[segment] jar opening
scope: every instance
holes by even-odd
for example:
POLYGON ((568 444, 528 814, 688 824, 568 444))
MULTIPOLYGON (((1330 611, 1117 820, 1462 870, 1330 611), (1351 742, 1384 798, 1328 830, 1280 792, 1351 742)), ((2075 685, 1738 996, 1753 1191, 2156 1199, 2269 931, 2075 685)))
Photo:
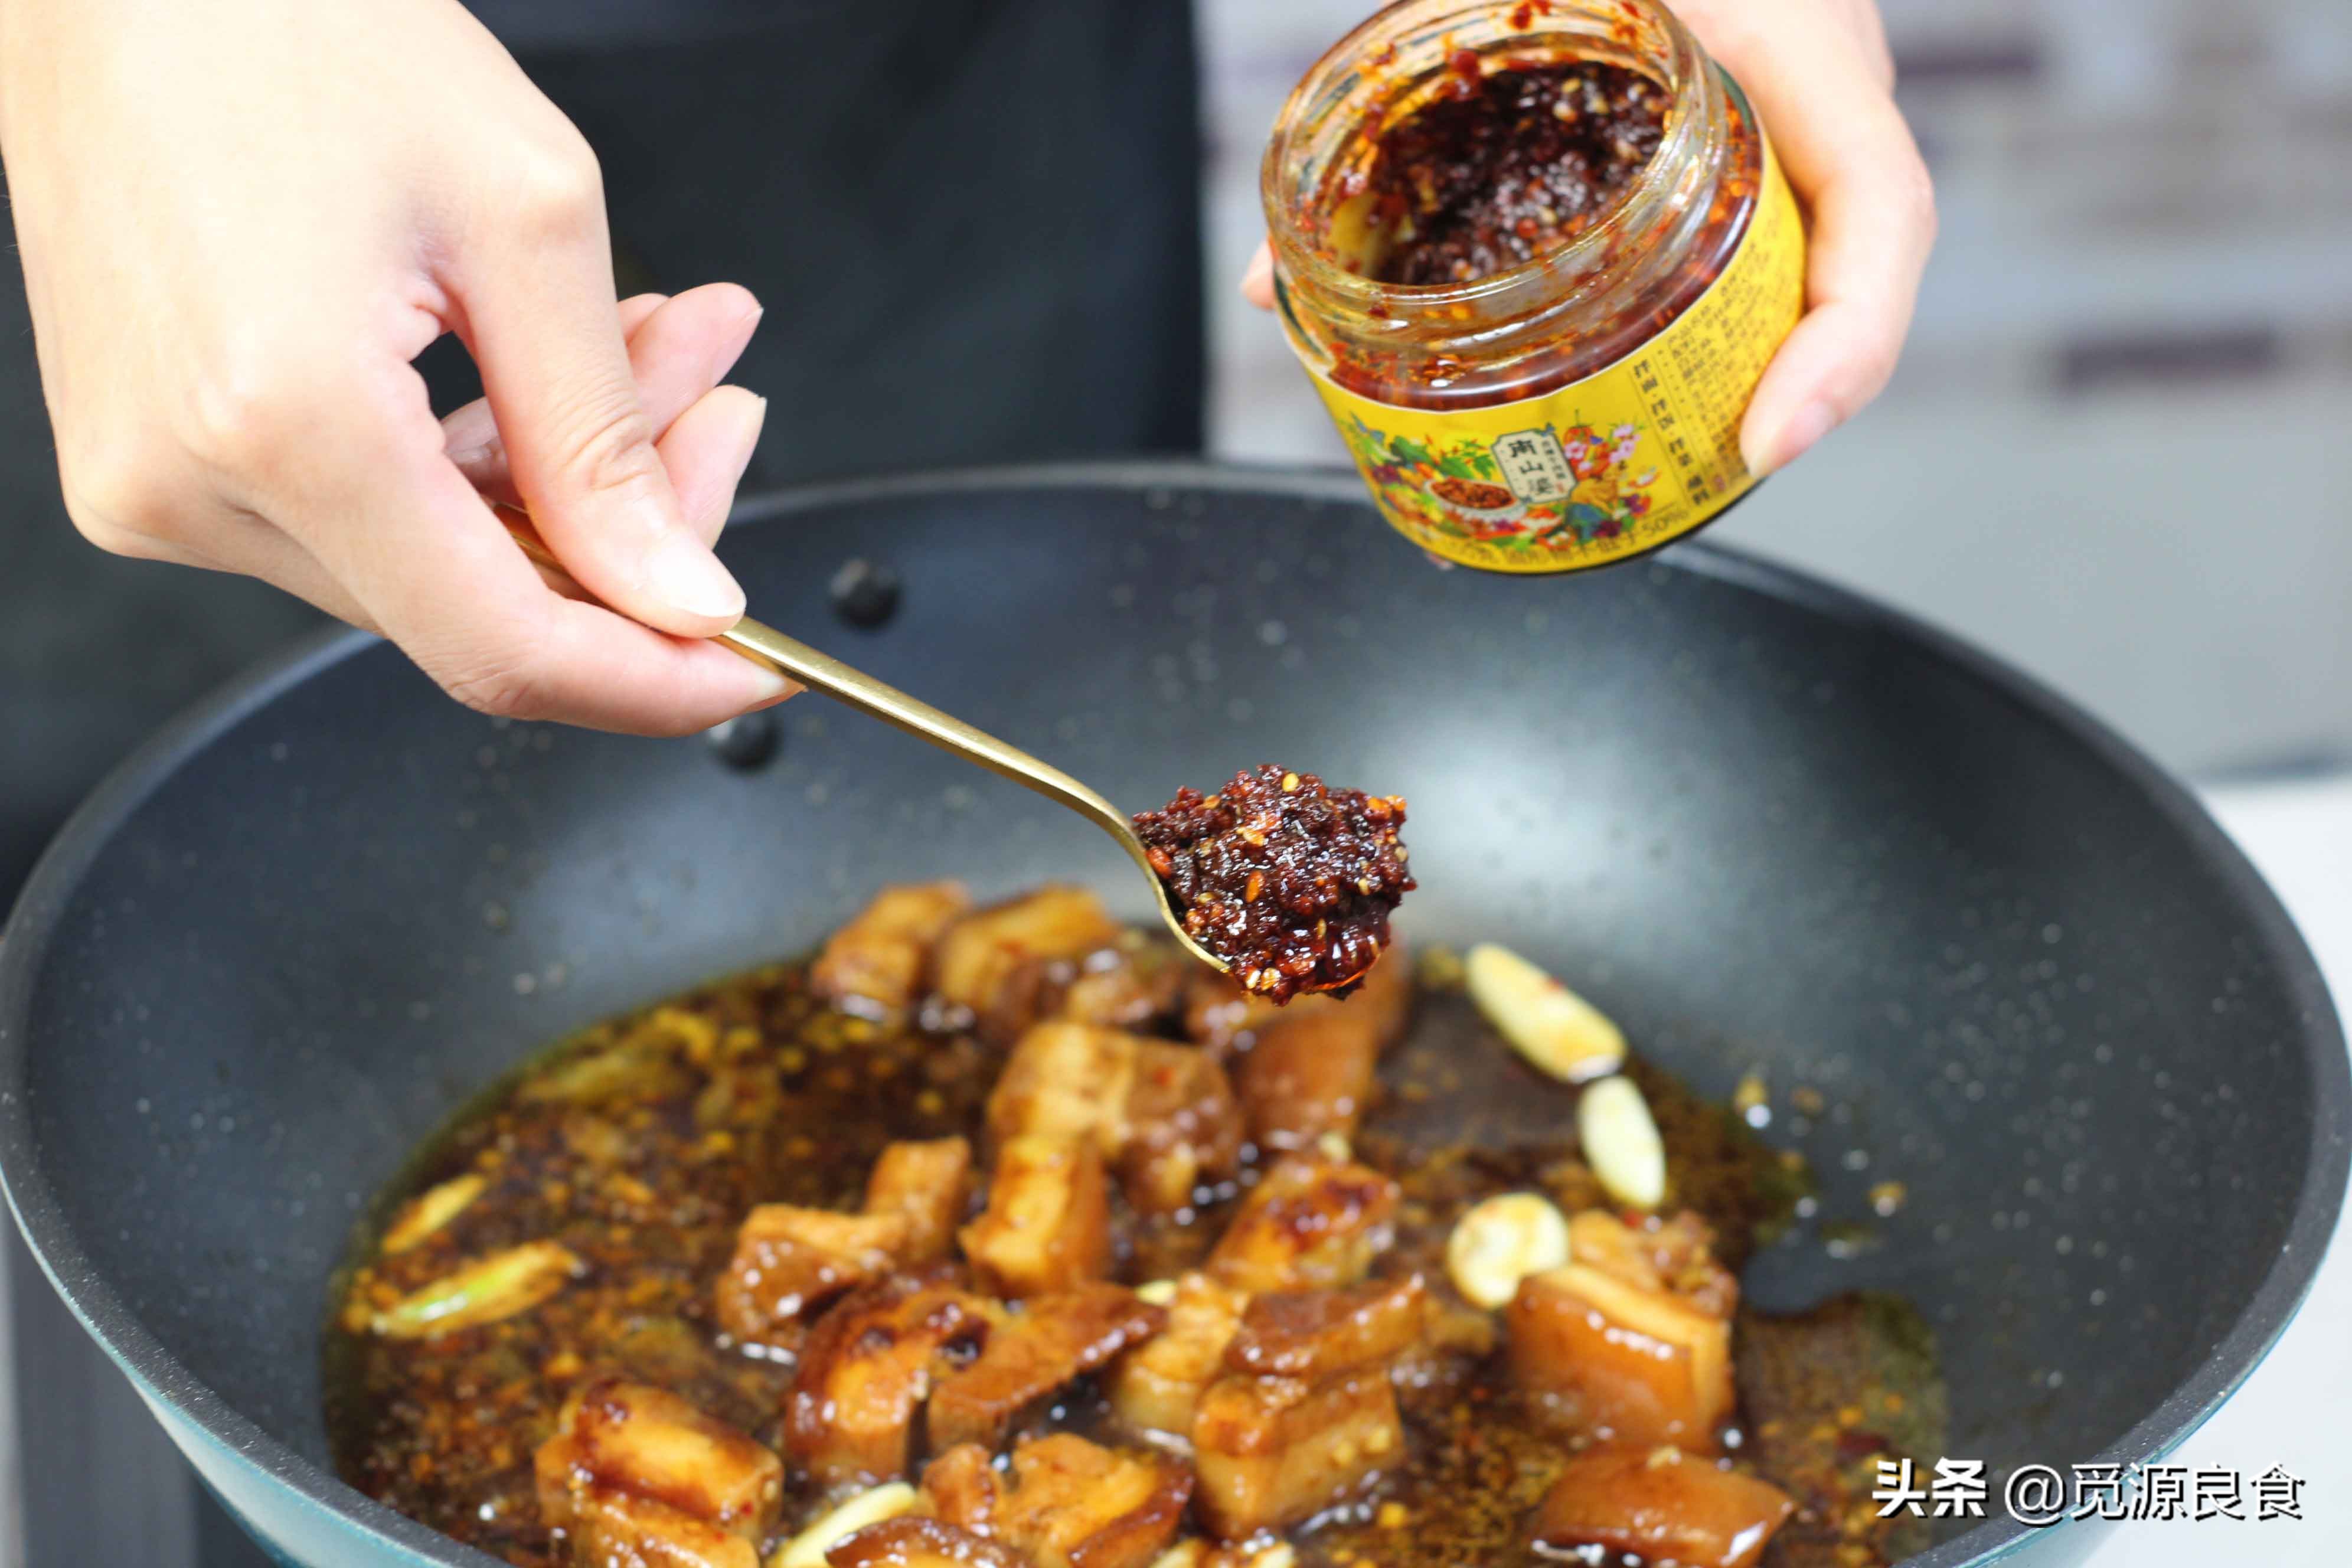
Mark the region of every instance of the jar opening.
POLYGON ((1320 228, 1323 250, 1350 272, 1399 287, 1469 283, 1548 255, 1609 216, 1648 167, 1663 137, 1669 93, 1653 76, 1613 63, 1517 48, 1490 55, 1460 49, 1438 78, 1415 89, 1412 105, 1391 107, 1382 126, 1365 128, 1325 177, 1325 194, 1308 221, 1320 228))
POLYGON ((1292 93, 1267 149, 1260 183, 1287 318, 1310 343, 1319 338, 1300 314, 1377 337, 1412 336, 1424 349, 1457 353, 1494 352, 1571 310, 1587 311, 1640 293, 1658 268, 1674 266, 1716 176, 1725 117, 1720 79, 1685 28, 1654 0, 1406 0, 1373 16, 1325 54, 1292 93), (1630 71, 1658 84, 1667 100, 1654 149, 1576 232, 1517 261, 1460 281, 1387 281, 1370 275, 1361 201, 1386 136, 1457 88, 1467 58, 1487 79, 1503 70, 1582 62, 1630 71))

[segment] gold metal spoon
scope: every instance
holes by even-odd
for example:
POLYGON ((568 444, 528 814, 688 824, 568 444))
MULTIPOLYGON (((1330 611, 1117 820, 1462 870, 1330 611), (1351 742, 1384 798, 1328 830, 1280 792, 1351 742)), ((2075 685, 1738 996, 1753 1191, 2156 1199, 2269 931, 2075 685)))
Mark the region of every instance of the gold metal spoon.
MULTIPOLYGON (((713 639, 743 658, 996 773, 1077 813, 1111 836, 1150 880, 1154 906, 1173 935, 1190 954, 1223 973, 1231 966, 1203 947, 1185 930, 1180 915, 1129 817, 1096 791, 1041 760, 747 616, 713 639)), ((595 603, 543 543, 527 515, 512 508, 494 504, 493 510, 531 562, 566 591, 595 603)))

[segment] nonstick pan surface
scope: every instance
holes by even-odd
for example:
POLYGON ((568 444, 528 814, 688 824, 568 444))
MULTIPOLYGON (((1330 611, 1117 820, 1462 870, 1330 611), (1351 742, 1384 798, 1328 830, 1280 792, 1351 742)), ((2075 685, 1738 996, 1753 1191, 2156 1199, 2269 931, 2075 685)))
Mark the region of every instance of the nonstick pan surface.
MULTIPOLYGON (((1636 1048, 1717 1098, 1760 1068, 1783 1111, 1769 1134, 1820 1171, 1822 1222, 1868 1220, 1863 1244, 1831 1249, 1814 1228, 1760 1256, 1747 1283, 1763 1305, 1790 1309, 1853 1286, 1901 1291, 1936 1325, 1953 1397, 1951 1455, 2015 1464, 2149 1460, 2192 1431, 2252 1369, 2294 1313, 2335 1227, 2352 1116, 2342 1035, 2311 958, 2266 888, 2185 792, 2092 721, 1988 658, 1888 611, 1729 552, 1690 546, 1590 578, 1523 581, 1433 569, 1374 520, 1353 479, 1135 465, 937 478, 786 494, 745 507, 725 549, 762 616, 1043 755, 1136 808, 1265 760, 1408 796, 1417 893, 1400 923, 1422 942, 1501 938, 1568 977, 1623 1023, 1636 1048), (872 631, 835 619, 825 584, 852 555, 887 563, 905 579, 903 606, 872 631), (1866 1191, 1894 1178, 1909 1195, 1891 1218, 1870 1216, 1866 1191), (1791 1121, 1790 1090, 1819 1090, 1822 1112, 1791 1121)), ((0 1171, 44 1266, 214 1486, 289 1562, 488 1563, 343 1488, 327 1468, 317 1353, 326 1281, 365 1202, 454 1107, 533 1047, 605 1015, 815 941, 884 881, 959 875, 984 894, 1072 877, 1132 903, 1132 872, 1095 830, 1006 784, 812 696, 785 705, 774 759, 742 771, 699 740, 653 743, 483 719, 446 702, 390 647, 350 634, 287 659, 191 713, 112 778, 58 839, 0 939, 0 1171)), ((2090 1544, 2082 1527, 2028 1532, 1996 1515, 1916 1561, 2072 1560, 2090 1544)))

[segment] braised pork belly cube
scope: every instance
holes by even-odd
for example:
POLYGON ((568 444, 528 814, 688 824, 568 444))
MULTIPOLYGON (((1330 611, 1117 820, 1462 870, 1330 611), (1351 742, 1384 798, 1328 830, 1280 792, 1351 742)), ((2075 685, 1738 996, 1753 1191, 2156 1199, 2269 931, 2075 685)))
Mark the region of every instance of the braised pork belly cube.
POLYGON ((1307 1518, 1349 1495, 1374 1473, 1402 1459, 1402 1433, 1388 1373, 1389 1364, 1421 1340, 1429 1300, 1422 1278, 1415 1275, 1351 1289, 1268 1293, 1250 1300, 1222 1359, 1227 1372, 1202 1395, 1191 1430, 1205 1511, 1218 1533, 1229 1541, 1307 1518))
POLYGON ((1370 1368, 1318 1382, 1229 1373, 1210 1385, 1202 1397, 1192 1432, 1200 1513, 1212 1532, 1233 1542, 1298 1522, 1354 1495, 1382 1470, 1403 1460, 1404 1443, 1399 1411, 1385 1368, 1370 1368))
POLYGON ((1551 1555, 1589 1548, 1701 1568, 1751 1568, 1794 1507, 1790 1498, 1769 1484, 1668 1446, 1649 1449, 1612 1446, 1587 1450, 1570 1458, 1536 1514, 1531 1543, 1551 1555))
POLYGON ((909 1468, 915 1418, 936 1381, 938 1363, 950 1347, 976 1345, 986 1335, 996 1308, 959 1287, 949 1269, 898 1276, 845 1297, 817 1321, 804 1345, 786 1404, 785 1445, 788 1456, 824 1486, 903 1479, 909 1468))
POLYGON ((912 1228, 902 1214, 848 1215, 782 1205, 761 1205, 751 1210, 739 1229, 735 1251, 714 1288, 715 1314, 722 1329, 740 1341, 765 1343, 808 1311, 848 1289, 888 1274, 896 1266, 912 1228))
POLYGON ((1400 1389, 1426 1386, 1460 1363, 1481 1361, 1495 1351, 1501 1339, 1495 1315, 1475 1307, 1451 1291, 1432 1289, 1427 1297, 1419 1337, 1392 1363, 1392 1375, 1400 1389))
POLYGON ((719 1531, 755 1542, 775 1523, 781 1505, 783 1468, 776 1453, 665 1389, 602 1378, 574 1392, 560 1410, 556 1432, 535 1451, 534 1468, 541 1517, 551 1527, 571 1528, 589 1494, 625 1496, 654 1503, 719 1531))
POLYGON ((1194 1482, 1183 1466, 1159 1457, 1119 1453, 1069 1433, 1022 1440, 1003 1474, 992 1467, 987 1451, 973 1444, 949 1449, 928 1468, 923 1489, 932 1513, 948 1523, 1010 1546, 1035 1568, 1146 1568, 1174 1538, 1194 1482))
POLYGON ((876 1216, 899 1215, 907 1221, 907 1237, 893 1251, 901 1265, 920 1266, 946 1258, 952 1247, 955 1230, 963 1216, 971 1184, 971 1149, 965 1138, 952 1137, 940 1140, 895 1142, 886 1147, 869 1176, 865 1201, 866 1214, 876 1216))
POLYGON ((1091 1142, 1019 1137, 1006 1143, 996 1156, 985 1213, 959 1232, 964 1254, 987 1284, 1002 1295, 1019 1298, 1067 1290, 1108 1273, 1112 1250, 1108 1183, 1102 1158, 1091 1142))
POLYGON ((901 1019, 918 996, 936 942, 969 906, 968 894, 959 883, 944 881, 885 888, 863 910, 834 933, 808 971, 811 989, 836 1008, 883 1021, 901 1019))
POLYGON ((1272 1167, 1244 1199, 1209 1258, 1208 1269, 1224 1281, 1250 1292, 1334 1288, 1361 1281, 1375 1257, 1392 1242, 1400 1192, 1394 1181, 1368 1167, 1318 1156, 1291 1155, 1272 1167))
POLYGON ((1232 975, 1196 968, 1189 975, 1183 1005, 1183 1023, 1186 1035, 1219 1057, 1252 1049, 1275 1025, 1345 1010, 1373 1036, 1381 1051, 1400 1038, 1410 1012, 1413 994, 1411 963, 1402 961, 1403 946, 1395 941, 1366 974, 1359 989, 1343 998, 1322 994, 1300 994, 1280 1007, 1248 991, 1232 975))
POLYGON ((1039 961, 1075 960, 1116 944, 1122 931, 1092 892, 1072 886, 1048 886, 1027 895, 973 912, 954 922, 940 938, 934 955, 935 989, 945 1002, 965 1008, 992 1031, 1015 1031, 1027 1021, 1019 1004, 1034 1005, 1035 965, 1039 961))
POLYGON ((1738 1307, 1738 1280, 1713 1258, 1711 1228, 1696 1214, 1685 1210, 1665 1220, 1653 1215, 1632 1226, 1605 1209, 1582 1210, 1569 1219, 1570 1261, 1588 1264, 1646 1291, 1667 1290, 1708 1315, 1729 1320, 1738 1307))
POLYGON ((1317 998, 1318 1005, 1303 1007, 1304 997, 1255 1027, 1255 1043, 1235 1068, 1234 1083, 1248 1119, 1250 1136, 1262 1147, 1284 1152, 1307 1147, 1327 1132, 1351 1138, 1377 1093, 1377 1067, 1381 1053, 1402 1032, 1411 1000, 1410 971, 1391 952, 1374 966, 1360 993, 1343 999, 1317 998))
POLYGON ((830 1568, 1032 1568, 1021 1553, 1006 1545, 929 1515, 908 1515, 861 1529, 833 1545, 825 1555, 830 1568))
POLYGON ((1205 1274, 1193 1272, 1180 1278, 1161 1331, 1117 1360, 1107 1382, 1107 1394, 1116 1415, 1129 1428, 1189 1439, 1201 1395, 1223 1372, 1225 1352, 1241 1327, 1248 1295, 1205 1274))
POLYGON ((993 1451, 978 1443, 962 1443, 938 1449, 922 1472, 912 1511, 935 1517, 983 1536, 992 1535, 1003 1487, 993 1451))
POLYGON ((788 1327, 845 1290, 887 1275, 898 1268, 923 1266, 947 1257, 970 1192, 971 1149, 961 1137, 928 1142, 899 1142, 887 1146, 869 1176, 864 1214, 849 1215, 783 1205, 760 1205, 741 1223, 733 1257, 716 1285, 717 1319, 728 1332, 745 1342, 781 1342, 788 1327))
POLYGON ((1063 1020, 1041 1022, 1023 1033, 1008 1057, 987 1102, 986 1123, 991 1148, 1001 1149, 1017 1138, 1090 1142, 1106 1163, 1117 1159, 1128 1140, 1127 1108, 1136 1080, 1140 1038, 1121 1031, 1063 1020))
POLYGON ((1082 970, 1063 990, 1055 1015, 1072 1021, 1126 1030, 1144 1030, 1174 1015, 1182 1001, 1188 971, 1193 967, 1172 942, 1129 931, 1122 933, 1118 947, 1090 955, 1082 970))
POLYGON ((754 1542, 659 1501, 604 1489, 590 1489, 581 1493, 565 1529, 572 1568, 761 1568, 754 1542))
POLYGON ((1337 1006, 1297 1018, 1280 1020, 1264 1032, 1254 1049, 1240 1058, 1235 1074, 1236 1089, 1246 1112, 1250 1135, 1263 1149, 1287 1152, 1308 1147, 1326 1132, 1352 1137, 1377 1091, 1377 1054, 1365 1026, 1337 1006))
POLYGON ((1088 1141, 1118 1172, 1130 1203, 1143 1213, 1165 1213, 1186 1206, 1200 1182, 1223 1179, 1238 1170, 1243 1128, 1239 1108, 1222 1068, 1200 1050, 1065 1019, 1039 1023, 1023 1034, 1008 1058, 986 1108, 991 1143, 998 1148, 1021 1136, 1088 1141))
MULTIPOLYGON (((1183 1003, 1183 1029, 1186 1037, 1223 1060, 1254 1042, 1258 1030, 1282 1015, 1285 1009, 1247 991, 1238 981, 1223 972, 1197 967, 1188 978, 1183 1003)), ((1290 1008, 1320 1007, 1330 1000, 1317 993, 1293 998, 1290 1008)))
POLYGON ((1512 1377, 1557 1421, 1570 1429, 1637 1446, 1673 1444, 1703 1455, 1717 1451, 1717 1428, 1731 1415, 1734 1402, 1729 1322, 1663 1289, 1644 1289, 1588 1264, 1572 1264, 1525 1279, 1506 1313, 1512 1377))
POLYGON ((935 1453, 964 1443, 996 1447, 1020 1413, 1156 1332, 1167 1321, 1167 1311, 1144 1302, 1124 1287, 1097 1281, 1070 1291, 1034 1297, 994 1325, 976 1360, 945 1377, 931 1395, 926 1416, 929 1445, 935 1453))
POLYGON ((1244 1129, 1240 1107, 1224 1070, 1213 1057, 1196 1047, 1142 1040, 1137 1047, 1134 1075, 1125 1110, 1128 1135, 1118 1163, 1122 1190, 1132 1206, 1143 1214, 1168 1214, 1190 1206, 1197 1188, 1228 1179, 1238 1172, 1244 1129))
POLYGON ((1363 1378, 1379 1378, 1382 1391, 1427 1384, 1447 1360, 1476 1359, 1492 1347, 1490 1335, 1466 1341, 1449 1325, 1450 1316, 1465 1312, 1484 1327, 1486 1316, 1433 1298, 1418 1274, 1342 1290, 1273 1293, 1253 1299, 1221 1360, 1229 1376, 1207 1392, 1192 1433, 1205 1494, 1229 1498, 1223 1517, 1234 1528, 1277 1514, 1296 1519, 1295 1509, 1315 1510, 1377 1471, 1402 1462, 1402 1435, 1363 1378), (1270 1461, 1268 1430, 1305 1439, 1307 1447, 1278 1467, 1270 1461), (1228 1420, 1213 1436, 1203 1431, 1214 1415, 1228 1420), (1222 1458, 1200 1452, 1203 1442, 1223 1445, 1222 1458), (1343 1399, 1340 1385, 1353 1381, 1354 1394, 1343 1399), (1254 1436, 1262 1447, 1247 1450, 1240 1445, 1254 1436))
POLYGON ((1422 1339, 1428 1315, 1428 1296, 1422 1277, 1416 1274, 1348 1289, 1268 1293, 1251 1300, 1223 1359, 1230 1370, 1249 1375, 1319 1381, 1363 1367, 1387 1365, 1422 1339))

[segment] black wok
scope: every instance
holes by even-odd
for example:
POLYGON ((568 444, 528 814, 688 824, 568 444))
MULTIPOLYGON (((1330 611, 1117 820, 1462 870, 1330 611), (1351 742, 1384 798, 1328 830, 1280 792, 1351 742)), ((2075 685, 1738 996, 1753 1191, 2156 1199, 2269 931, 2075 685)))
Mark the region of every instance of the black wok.
MULTIPOLYGON (((2094 722, 1986 658, 1882 609, 1730 552, 1693 547, 1589 579, 1520 581, 1433 569, 1373 519, 1354 480, 1131 466, 848 487, 751 504, 727 550, 763 616, 1050 759, 1135 807, 1264 759, 1407 795, 1419 892, 1404 922, 1425 940, 1501 936, 1570 976, 1625 1024, 1638 1049, 1719 1097, 1751 1066, 1843 1107, 1796 1138, 1825 1176, 1824 1216, 1863 1215, 1869 1184, 1894 1176, 1910 1195, 1871 1247, 1839 1259, 1811 1237, 1765 1253, 1748 1282, 1769 1306, 1867 1284, 1909 1295, 1937 1326, 1953 1394, 1952 1454, 2014 1464, 2148 1460, 2209 1416, 2284 1328, 2329 1239, 2345 1184, 2351 1106, 2343 1039, 2315 967, 2268 890, 2187 795, 2094 722), (835 621, 824 583, 854 553, 886 561, 906 578, 904 608, 871 633, 835 621)), ((540 1042, 693 981, 809 944, 882 881, 954 874, 988 891, 1071 875, 1132 900, 1132 872, 1095 830, 1002 783, 813 697, 787 705, 775 760, 739 772, 699 741, 656 744, 487 721, 446 702, 390 648, 348 635, 287 660, 183 720, 103 787, 41 864, 0 944, 0 1168, 32 1244, 70 1301, 231 1506, 291 1562, 350 1564, 488 1563, 351 1492, 327 1469, 316 1354, 325 1281, 362 1204, 459 1100, 540 1042)), ((2023 1543, 2059 1562, 2088 1548, 2082 1526, 2033 1535, 1995 1515, 1918 1561, 1971 1563, 2023 1543)))

